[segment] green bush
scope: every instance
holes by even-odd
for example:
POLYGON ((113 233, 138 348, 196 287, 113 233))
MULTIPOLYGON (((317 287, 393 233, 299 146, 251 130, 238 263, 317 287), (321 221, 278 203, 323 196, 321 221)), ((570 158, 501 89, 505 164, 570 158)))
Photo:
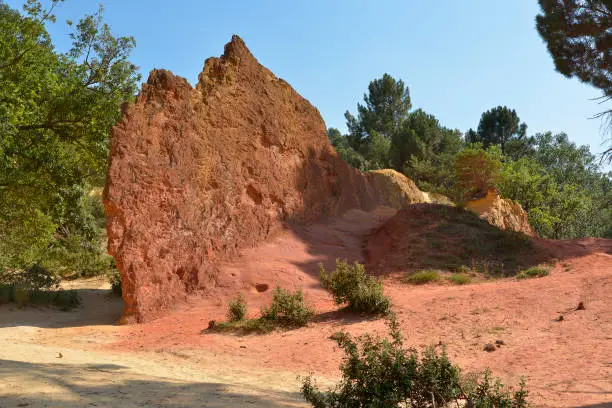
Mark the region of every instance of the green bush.
POLYGON ((37 264, 32 264, 32 265, 22 270, 13 270, 0 272, 0 284, 10 286, 14 286, 27 291, 34 290, 45 290, 58 287, 60 281, 59 277, 45 268, 37 264))
POLYGON ((229 304, 228 309, 227 317, 230 322, 234 322, 241 321, 245 319, 247 314, 247 304, 244 297, 241 293, 237 298, 230 300, 229 304))
POLYGON ((457 267, 456 270, 457 273, 467 273, 472 272, 472 270, 469 266, 463 265, 461 265, 457 267))
POLYGON ((459 368, 450 362, 444 351, 440 355, 432 348, 427 349, 419 356, 416 351, 404 349, 402 336, 396 318, 392 315, 389 321, 389 330, 390 338, 371 337, 368 333, 356 339, 345 333, 338 333, 333 337, 345 354, 341 367, 342 379, 332 391, 319 391, 311 376, 302 379, 302 395, 314 408, 359 407, 399 407, 424 408, 445 407, 464 396, 463 392, 467 392, 468 406, 479 408, 505 407, 510 408, 525 408, 529 406, 526 400, 528 394, 522 381, 518 391, 513 394, 505 391, 498 379, 491 387, 489 373, 485 370, 483 382, 474 381, 472 388, 467 390, 463 387, 459 368))
POLYGON ((472 281, 471 277, 465 274, 461 273, 456 273, 447 277, 446 279, 453 283, 457 285, 462 285, 471 283, 472 281))
POLYGON ((434 270, 422 270, 417 272, 406 277, 405 282, 420 285, 432 282, 436 282, 440 280, 440 276, 438 271, 434 270))
POLYGON ((308 305, 305 301, 302 290, 298 289, 293 293, 279 287, 276 287, 273 293, 273 297, 272 304, 268 307, 262 307, 261 310, 262 319, 275 322, 281 326, 292 327, 300 327, 305 325, 311 320, 315 313, 314 308, 308 305))
POLYGON ((516 276, 517 279, 520 279, 537 278, 546 276, 550 273, 546 269, 538 267, 530 267, 530 268, 520 271, 516 276))
POLYGON ((336 304, 348 304, 348 308, 353 311, 358 312, 377 314, 385 314, 389 312, 391 303, 389 298, 384 295, 382 282, 374 277, 366 274, 365 266, 356 262, 352 265, 342 260, 337 259, 336 262, 336 269, 328 275, 322 264, 319 265, 322 286, 333 294, 336 304))

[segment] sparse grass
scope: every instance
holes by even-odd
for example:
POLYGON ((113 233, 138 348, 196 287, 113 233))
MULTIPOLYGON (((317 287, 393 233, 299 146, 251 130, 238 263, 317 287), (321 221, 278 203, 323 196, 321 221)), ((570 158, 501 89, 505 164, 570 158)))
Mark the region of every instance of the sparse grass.
POLYGON ((472 269, 469 267, 465 265, 461 265, 457 267, 456 270, 457 273, 467 273, 472 272, 472 269))
POLYGON ((217 332, 227 333, 229 332, 241 335, 252 334, 265 334, 270 332, 277 328, 277 324, 274 322, 266 319, 258 318, 253 319, 245 319, 237 321, 223 322, 215 324, 213 330, 217 332))
POLYGON ((487 308, 476 308, 478 309, 473 309, 470 313, 473 315, 477 315, 488 312, 490 310, 487 308))
POLYGON ((229 301, 227 317, 230 322, 236 322, 241 321, 245 319, 248 311, 247 306, 246 300, 242 294, 241 294, 236 298, 229 301))
POLYGON ((472 281, 471 277, 463 273, 455 273, 451 275, 445 278, 454 284, 459 285, 470 284, 472 281))
POLYGON ((546 276, 550 273, 547 269, 539 267, 531 267, 527 269, 520 271, 516 276, 517 279, 522 279, 537 278, 546 276))
POLYGON ((406 234, 405 259, 414 265, 415 269, 430 269, 453 272, 481 273, 490 278, 498 278, 514 276, 519 270, 543 261, 544 256, 533 251, 531 238, 521 233, 499 229, 472 212, 461 208, 429 204, 416 204, 407 210, 406 218, 398 221, 404 231, 415 231, 410 234, 406 234))
POLYGON ((404 282, 419 285, 440 281, 440 275, 438 271, 429 269, 427 270, 422 270, 407 276, 404 278, 404 282))

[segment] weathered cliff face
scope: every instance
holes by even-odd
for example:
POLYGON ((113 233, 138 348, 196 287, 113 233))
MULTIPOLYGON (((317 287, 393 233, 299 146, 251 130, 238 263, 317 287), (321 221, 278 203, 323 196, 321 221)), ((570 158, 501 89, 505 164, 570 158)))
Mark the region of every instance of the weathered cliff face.
POLYGON ((480 217, 486 219, 489 223, 502 229, 511 230, 523 233, 530 236, 537 236, 529 223, 527 214, 519 204, 509 199, 501 198, 496 189, 490 189, 484 197, 472 200, 466 204, 466 208, 471 210, 480 215, 480 217))
POLYGON ((115 258, 122 276, 125 308, 124 321, 143 321, 156 317, 159 311, 168 310, 188 292, 214 287, 216 274, 215 261, 233 255, 240 248, 254 245, 281 229, 284 221, 308 221, 324 215, 333 215, 355 207, 370 209, 376 204, 373 193, 360 173, 339 159, 328 140, 325 125, 318 111, 287 84, 258 63, 240 38, 234 36, 221 57, 207 59, 195 90, 184 79, 164 70, 154 70, 134 103, 125 107, 122 119, 114 128, 104 201, 107 216, 108 250, 115 258))
POLYGON ((135 102, 124 107, 122 119, 113 129, 110 159, 104 198, 108 236, 108 252, 115 257, 122 278, 124 305, 124 323, 150 320, 172 308, 190 293, 212 289, 218 282, 218 263, 235 255, 242 248, 256 245, 291 223, 309 222, 325 216, 338 215, 351 208, 372 209, 377 205, 405 208, 414 203, 447 203, 447 198, 421 192, 411 180, 392 170, 373 171, 364 175, 341 160, 330 145, 324 123, 318 111, 287 84, 258 63, 240 38, 234 36, 221 57, 207 59, 195 89, 184 79, 164 70, 153 70, 135 102))

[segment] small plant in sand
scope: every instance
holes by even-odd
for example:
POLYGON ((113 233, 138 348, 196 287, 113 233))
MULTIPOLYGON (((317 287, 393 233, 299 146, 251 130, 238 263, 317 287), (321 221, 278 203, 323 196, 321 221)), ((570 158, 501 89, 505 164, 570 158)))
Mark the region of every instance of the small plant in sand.
POLYGON ((346 355, 341 365, 342 379, 331 391, 320 391, 311 376, 302 378, 302 395, 314 408, 353 407, 388 407, 429 408, 459 406, 467 406, 477 408, 505 407, 510 408, 529 408, 527 400, 528 393, 524 388, 524 382, 520 382, 520 388, 516 392, 507 391, 498 379, 491 382, 490 372, 485 371, 482 376, 462 377, 459 368, 451 363, 444 351, 438 353, 433 347, 427 349, 419 355, 414 349, 404 349, 403 340, 395 315, 391 315, 389 322, 389 338, 374 337, 368 334, 355 338, 346 333, 339 332, 332 338, 346 355))
POLYGON ((326 272, 322 264, 319 265, 322 286, 333 294, 336 304, 348 304, 348 309, 358 312, 377 314, 385 314, 389 312, 391 303, 389 298, 384 295, 382 283, 379 279, 367 275, 364 265, 356 262, 351 265, 345 261, 338 259, 336 262, 336 269, 328 274, 326 272))
POLYGON ((261 307, 261 318, 246 319, 247 309, 246 301, 241 295, 229 303, 228 322, 215 323, 211 330, 219 332, 231 332, 240 334, 259 333, 268 333, 279 327, 289 328, 293 328, 305 326, 311 320, 315 313, 314 308, 307 303, 304 298, 303 292, 299 289, 293 292, 277 287, 276 287, 273 293, 273 300, 269 307, 261 307))
POLYGON ((531 267, 527 269, 520 271, 516 276, 517 279, 522 279, 537 278, 546 276, 549 274, 549 270, 539 267, 531 267))
POLYGON ((415 273, 409 275, 405 277, 404 281, 408 283, 420 285, 428 283, 436 282, 440 280, 440 276, 439 272, 435 270, 428 269, 426 270, 422 270, 415 273))
POLYGON ((245 319, 248 311, 247 306, 246 300, 242 294, 237 297, 229 301, 227 317, 230 322, 235 322, 240 321, 245 319))

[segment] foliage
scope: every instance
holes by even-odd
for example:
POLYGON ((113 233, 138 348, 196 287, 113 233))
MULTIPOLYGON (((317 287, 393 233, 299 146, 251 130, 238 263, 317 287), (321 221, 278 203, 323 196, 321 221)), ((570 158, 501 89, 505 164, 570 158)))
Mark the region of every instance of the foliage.
POLYGON ((0 2, 0 126, 0 269, 23 269, 38 263, 58 274, 65 274, 67 269, 80 268, 85 275, 105 271, 109 261, 100 250, 100 210, 99 195, 89 195, 103 182, 109 145, 108 140, 110 128, 119 118, 121 104, 133 97, 139 77, 134 66, 127 59, 135 43, 132 37, 113 37, 107 25, 102 22, 102 9, 78 22, 72 35, 72 48, 65 54, 56 52, 44 24, 55 21, 52 10, 60 1, 52 0, 50 10, 44 10, 38 1, 30 0, 25 4, 23 14, 0 2))
POLYGON ((366 334, 356 339, 345 333, 339 333, 333 337, 345 355, 341 365, 342 379, 332 391, 319 391, 311 376, 302 379, 302 395, 314 408, 339 407, 395 407, 430 408, 448 406, 452 402, 464 397, 469 400, 468 405, 479 408, 501 407, 524 408, 528 407, 527 398, 528 394, 521 382, 521 388, 512 395, 506 392, 498 379, 491 387, 489 372, 485 371, 483 381, 475 383, 474 387, 465 396, 462 390, 460 372, 459 368, 452 364, 443 350, 439 355, 434 348, 429 348, 419 355, 414 349, 406 350, 403 346, 403 339, 396 318, 392 315, 389 321, 389 338, 374 337, 366 334))
POLYGON ((246 300, 242 294, 234 299, 230 300, 228 307, 228 311, 227 315, 229 322, 235 322, 240 321, 245 319, 248 311, 247 306, 246 300))
MULTIPOLYGON (((602 90, 604 101, 609 101, 612 97, 612 79, 610 63, 610 51, 612 39, 612 4, 607 0, 538 0, 542 11, 536 18, 536 26, 539 33, 543 38, 552 57, 557 71, 567 77, 577 77, 582 81, 602 90)), ((612 147, 603 154, 612 161, 612 147)), ((606 115, 610 119, 611 110, 607 110, 597 116, 606 115)), ((612 126, 612 120, 607 124, 612 126)))
POLYGON ((609 175, 599 173, 595 158, 586 146, 577 146, 569 141, 566 134, 554 135, 550 133, 534 135, 534 149, 527 155, 518 160, 506 159, 502 167, 502 176, 498 187, 503 196, 518 201, 528 213, 530 222, 534 229, 540 236, 561 239, 590 236, 603 236, 612 224, 612 213, 611 202, 612 182, 609 175))
POLYGON ((419 109, 411 113, 393 136, 391 146, 391 161, 395 169, 402 172, 416 182, 420 187, 429 191, 448 194, 452 187, 454 182, 453 166, 454 156, 462 146, 461 135, 459 131, 448 129, 440 125, 439 121, 434 116, 419 109))
POLYGON ((306 303, 303 294, 302 290, 298 289, 293 293, 279 287, 276 287, 273 293, 273 299, 270 307, 262 307, 261 312, 261 319, 271 321, 286 327, 298 327, 305 326, 311 320, 315 313, 314 308, 306 303))
POLYGON ((440 281, 440 275, 438 271, 434 270, 422 270, 409 275, 405 277, 405 282, 419 285, 434 282, 440 281))
POLYGON ((530 267, 530 268, 520 271, 516 276, 517 280, 518 279, 537 278, 546 276, 550 273, 549 272, 548 270, 540 267, 530 267))
POLYGON ((500 152, 494 145, 485 151, 478 143, 466 148, 457 154, 455 159, 456 195, 458 201, 465 201, 470 199, 475 196, 485 194, 488 190, 496 187, 500 180, 500 173, 501 165, 500 152))
POLYGON ((411 105, 409 90, 402 80, 397 80, 385 73, 382 77, 371 81, 368 87, 368 93, 363 98, 366 105, 357 104, 358 115, 357 119, 347 111, 345 115, 352 147, 357 149, 370 138, 373 132, 377 132, 389 140, 407 115, 411 105))
POLYGON ((355 312, 359 312, 377 314, 385 314, 389 312, 390 308, 390 299, 384 295, 382 282, 374 277, 367 275, 364 265, 356 262, 352 265, 341 259, 337 259, 335 270, 327 274, 322 264, 319 265, 322 285, 325 289, 331 292, 337 305, 347 304, 349 309, 355 312))
POLYGON ((455 273, 445 278, 454 284, 458 285, 462 285, 471 283, 472 281, 471 277, 463 273, 455 273))
POLYGON ((494 145, 500 145, 502 153, 506 153, 506 146, 510 141, 523 138, 525 137, 527 128, 526 124, 521 123, 516 111, 505 106, 498 106, 483 113, 480 120, 477 132, 468 132, 470 139, 467 140, 468 143, 482 143, 485 148, 494 145))
POLYGON ((34 264, 22 270, 10 270, 0 271, 0 284, 19 287, 25 290, 46 290, 59 288, 59 278, 49 270, 37 264, 34 264))

